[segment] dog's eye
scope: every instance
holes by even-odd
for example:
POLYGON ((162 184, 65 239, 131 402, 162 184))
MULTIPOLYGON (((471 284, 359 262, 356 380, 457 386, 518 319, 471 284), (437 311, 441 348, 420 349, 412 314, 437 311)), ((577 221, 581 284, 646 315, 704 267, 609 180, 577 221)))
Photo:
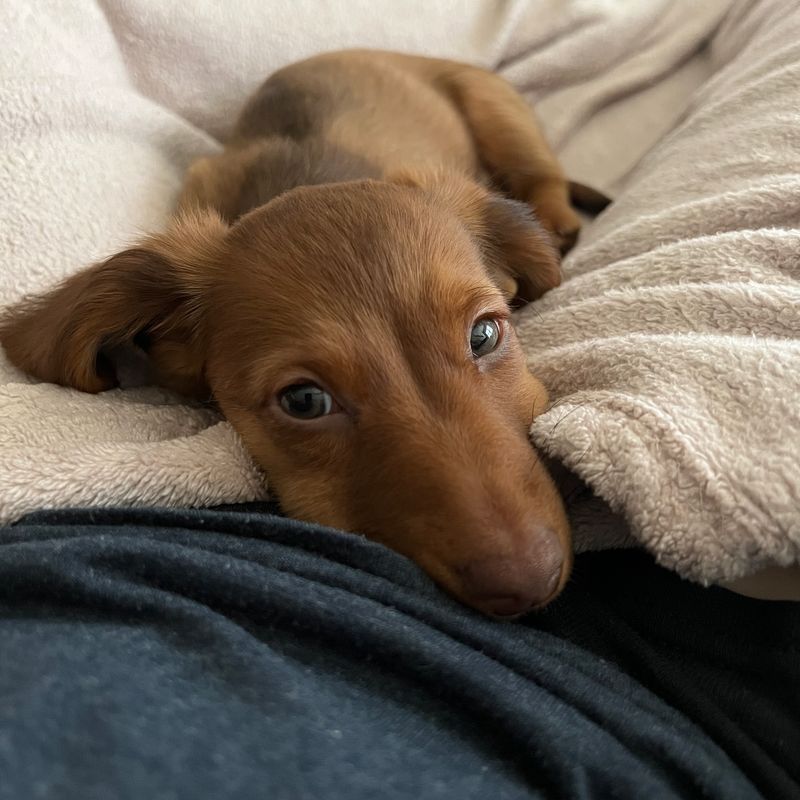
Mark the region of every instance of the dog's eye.
POLYGON ((484 318, 476 322, 473 327, 470 334, 470 345, 473 355, 477 358, 487 355, 496 349, 501 339, 501 330, 498 321, 490 318, 484 318))
POLYGON ((330 394, 315 384, 308 383, 306 384, 297 384, 289 386, 280 393, 279 402, 282 410, 291 416, 299 419, 308 420, 328 415, 332 412, 334 405, 333 400, 330 394))

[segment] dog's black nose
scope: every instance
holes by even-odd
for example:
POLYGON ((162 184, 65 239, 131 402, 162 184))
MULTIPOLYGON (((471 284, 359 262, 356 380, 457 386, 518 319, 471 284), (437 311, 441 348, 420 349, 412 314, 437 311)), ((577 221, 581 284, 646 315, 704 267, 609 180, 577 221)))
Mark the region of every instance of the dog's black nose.
POLYGON ((516 552, 510 555, 492 556, 467 563, 458 571, 466 603, 483 612, 496 617, 511 617, 518 616, 546 603, 553 597, 559 585, 565 561, 563 546, 554 530, 536 524, 526 536, 525 544, 516 552))

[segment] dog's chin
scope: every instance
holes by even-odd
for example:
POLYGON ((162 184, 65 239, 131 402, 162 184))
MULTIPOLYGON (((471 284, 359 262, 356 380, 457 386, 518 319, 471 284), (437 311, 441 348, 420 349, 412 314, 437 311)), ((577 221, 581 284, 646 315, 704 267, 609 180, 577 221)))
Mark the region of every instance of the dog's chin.
POLYGON ((457 589, 448 587, 437 581, 455 599, 463 605, 483 615, 499 622, 513 622, 518 621, 542 610, 552 603, 560 594, 563 588, 560 584, 550 596, 540 602, 529 605, 512 595, 505 597, 500 596, 489 601, 477 599, 457 589))

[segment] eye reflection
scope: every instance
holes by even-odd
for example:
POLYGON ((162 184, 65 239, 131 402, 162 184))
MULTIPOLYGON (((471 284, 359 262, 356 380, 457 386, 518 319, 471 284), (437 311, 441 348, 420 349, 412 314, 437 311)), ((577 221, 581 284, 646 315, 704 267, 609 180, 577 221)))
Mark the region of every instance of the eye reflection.
POLYGON ((500 342, 501 334, 500 326, 497 320, 489 318, 484 318, 476 322, 472 328, 470 334, 470 345, 472 353, 475 358, 479 358, 489 354, 495 350, 500 342))
POLYGON ((333 401, 331 395, 316 384, 310 383, 292 385, 284 389, 279 395, 279 404, 283 411, 294 418, 305 420, 315 419, 330 414, 333 408, 333 401))

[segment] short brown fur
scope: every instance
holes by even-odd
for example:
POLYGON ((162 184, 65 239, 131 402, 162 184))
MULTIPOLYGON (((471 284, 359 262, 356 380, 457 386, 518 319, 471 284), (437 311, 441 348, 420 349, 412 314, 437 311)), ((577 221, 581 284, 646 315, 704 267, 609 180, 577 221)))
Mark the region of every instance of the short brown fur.
POLYGON ((454 595, 482 611, 506 617, 546 604, 563 588, 571 565, 569 531, 560 498, 527 438, 531 421, 547 404, 546 390, 530 372, 508 321, 508 299, 533 300, 561 280, 557 246, 569 247, 579 229, 565 179, 526 105, 505 81, 482 70, 454 62, 367 51, 321 55, 282 70, 268 80, 248 103, 223 153, 197 161, 190 169, 172 228, 72 277, 55 290, 10 310, 0 324, 0 340, 12 362, 40 379, 96 393, 117 385, 114 365, 105 355, 134 341, 146 348, 157 383, 192 397, 213 398, 265 471, 287 514, 367 534, 413 558, 454 595), (308 422, 292 418, 281 409, 281 391, 303 381, 319 384, 337 400, 337 412, 308 422), (480 318, 496 319, 504 337, 496 352, 476 360, 469 349, 469 329, 480 318))

